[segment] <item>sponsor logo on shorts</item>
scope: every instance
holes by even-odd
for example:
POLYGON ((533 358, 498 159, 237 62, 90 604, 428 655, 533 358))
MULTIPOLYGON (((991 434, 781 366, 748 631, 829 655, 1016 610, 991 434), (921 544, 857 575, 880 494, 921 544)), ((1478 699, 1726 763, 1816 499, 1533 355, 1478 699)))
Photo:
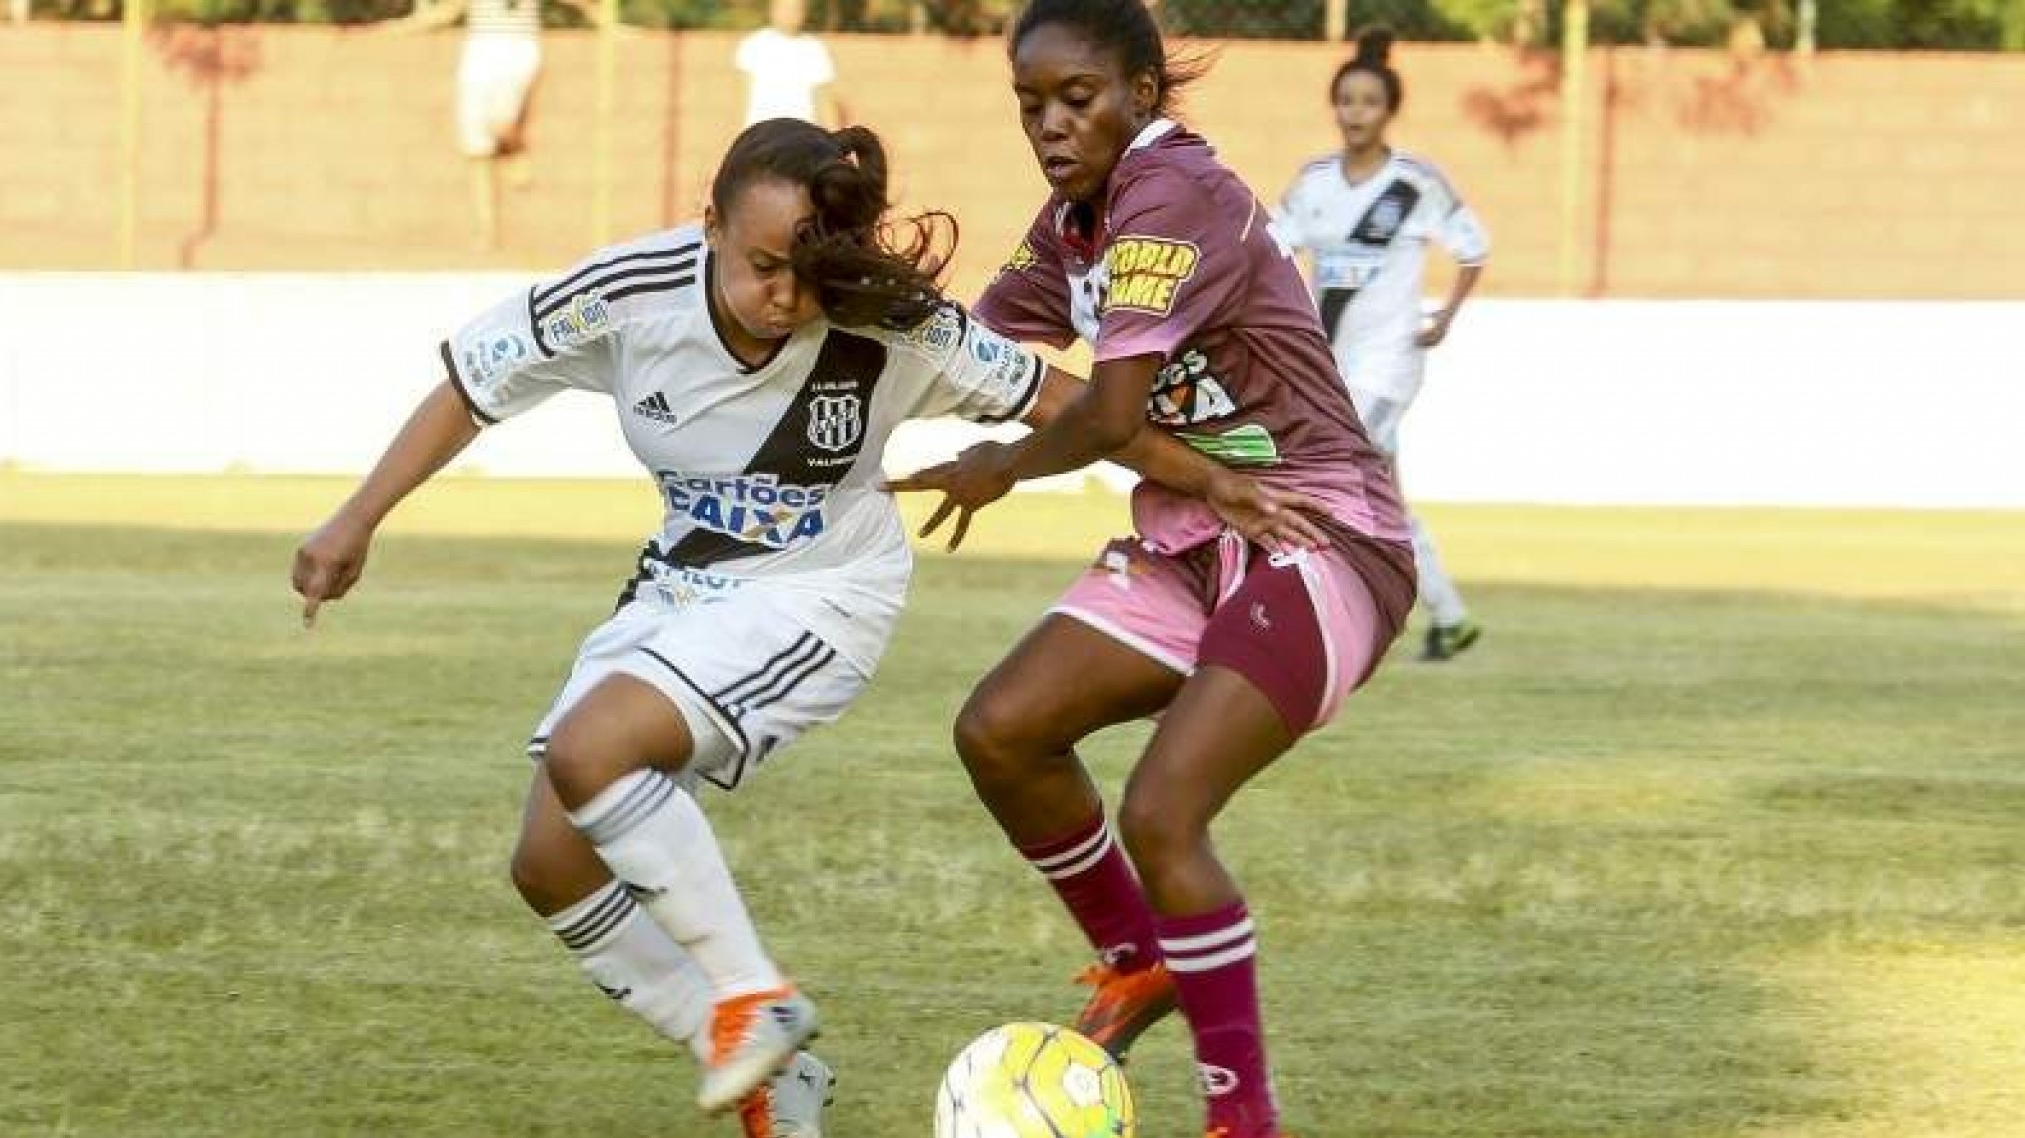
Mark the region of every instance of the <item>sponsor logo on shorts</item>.
POLYGON ((1105 311, 1121 309, 1159 315, 1171 314, 1179 288, 1194 275, 1201 260, 1200 248, 1192 243, 1152 237, 1124 237, 1112 243, 1106 253, 1105 262, 1108 272, 1108 292, 1103 306, 1105 311))
POLYGON ((775 475, 762 473, 719 477, 660 472, 656 477, 669 512, 700 529, 729 536, 746 543, 782 550, 821 535, 827 526, 823 506, 831 488, 826 486, 807 487, 780 483, 775 475))

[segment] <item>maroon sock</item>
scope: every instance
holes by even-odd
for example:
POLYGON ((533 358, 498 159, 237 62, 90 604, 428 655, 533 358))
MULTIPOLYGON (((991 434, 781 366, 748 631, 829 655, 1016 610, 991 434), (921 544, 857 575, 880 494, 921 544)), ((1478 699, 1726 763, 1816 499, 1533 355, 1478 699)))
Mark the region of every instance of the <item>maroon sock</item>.
POLYGON ((1199 1075, 1207 1104, 1209 1127, 1227 1127, 1231 1138, 1265 1138, 1277 1134, 1277 1114, 1264 1045, 1257 995, 1253 923, 1242 900, 1212 912, 1191 916, 1156 918, 1160 950, 1177 987, 1179 1002, 1193 1033, 1199 1075))
POLYGON ((1122 849, 1118 844, 1101 808, 1096 815, 1069 833, 1055 839, 1018 847, 1023 856, 1048 879, 1102 960, 1122 973, 1140 971, 1158 961, 1151 909, 1122 849))

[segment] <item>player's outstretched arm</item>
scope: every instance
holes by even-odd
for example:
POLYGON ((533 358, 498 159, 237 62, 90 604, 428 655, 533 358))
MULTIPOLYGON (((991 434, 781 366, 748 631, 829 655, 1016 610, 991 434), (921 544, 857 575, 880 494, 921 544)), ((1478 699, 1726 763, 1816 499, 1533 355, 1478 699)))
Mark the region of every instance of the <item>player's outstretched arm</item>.
MULTIPOLYGON (((1327 536, 1303 511, 1325 512, 1319 503, 1302 494, 1269 486, 1219 463, 1163 431, 1140 428, 1130 442, 1109 456, 1111 460, 1154 482, 1208 503, 1231 527, 1274 553, 1290 548, 1318 548, 1328 544, 1327 536)), ((1050 366, 1035 405, 1023 421, 1040 429, 1083 392, 1083 382, 1050 366)))
MULTIPOLYGON (((1163 432, 1139 428, 1130 440, 1108 457, 1151 480, 1208 503, 1229 526, 1271 551, 1328 545, 1327 536, 1303 511, 1323 512, 1318 503, 1299 493, 1271 487, 1216 462, 1163 432)), ((986 443, 976 444, 954 460, 887 483, 893 491, 941 490, 945 497, 920 531, 924 538, 954 514, 955 522, 948 545, 953 551, 962 542, 974 513, 1007 493, 1016 482, 1018 444, 986 443)), ((1087 393, 1085 384, 1066 373, 1049 366, 1036 401, 1021 421, 1042 433, 1087 393)))
POLYGON ((295 556, 291 582, 304 601, 303 618, 306 626, 313 624, 319 606, 325 601, 341 599, 362 575, 373 534, 390 511, 402 500, 466 448, 479 433, 460 392, 447 379, 424 398, 356 491, 323 523, 304 539, 295 556))

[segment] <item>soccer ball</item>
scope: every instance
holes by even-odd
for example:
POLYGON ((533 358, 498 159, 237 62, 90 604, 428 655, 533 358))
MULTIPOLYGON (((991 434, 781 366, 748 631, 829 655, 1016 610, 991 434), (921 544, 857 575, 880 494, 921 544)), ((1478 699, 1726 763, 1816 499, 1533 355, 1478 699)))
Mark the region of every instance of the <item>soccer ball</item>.
POLYGON ((1022 1022, 997 1027, 974 1040, 952 1062, 937 1093, 935 1138, 1135 1138, 1137 1116, 1121 1068, 1099 1045, 1072 1030, 1044 1023, 1022 1022))

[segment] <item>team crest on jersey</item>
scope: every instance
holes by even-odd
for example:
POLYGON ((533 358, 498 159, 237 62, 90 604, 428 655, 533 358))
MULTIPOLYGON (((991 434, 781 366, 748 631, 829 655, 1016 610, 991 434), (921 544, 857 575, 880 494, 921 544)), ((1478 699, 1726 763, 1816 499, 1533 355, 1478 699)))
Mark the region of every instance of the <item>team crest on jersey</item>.
POLYGON ((609 306, 604 298, 595 292, 576 294, 563 309, 546 318, 542 326, 544 338, 552 348, 559 349, 585 342, 606 332, 610 326, 609 306))
POLYGON ((1153 237, 1124 237, 1112 243, 1105 254, 1108 288, 1103 307, 1105 311, 1123 309, 1166 316, 1172 311, 1178 291, 1194 274, 1201 260, 1200 248, 1192 243, 1153 237))
POLYGON ((843 451, 857 442, 863 431, 862 402, 856 394, 815 396, 808 404, 808 420, 807 437, 813 445, 832 452, 843 451))
POLYGON ((1235 413, 1238 407, 1229 394, 1225 381, 1211 370, 1208 356, 1199 349, 1190 348, 1172 359, 1158 371, 1149 397, 1147 415, 1148 421, 1165 426, 1189 426, 1224 418, 1235 413))

